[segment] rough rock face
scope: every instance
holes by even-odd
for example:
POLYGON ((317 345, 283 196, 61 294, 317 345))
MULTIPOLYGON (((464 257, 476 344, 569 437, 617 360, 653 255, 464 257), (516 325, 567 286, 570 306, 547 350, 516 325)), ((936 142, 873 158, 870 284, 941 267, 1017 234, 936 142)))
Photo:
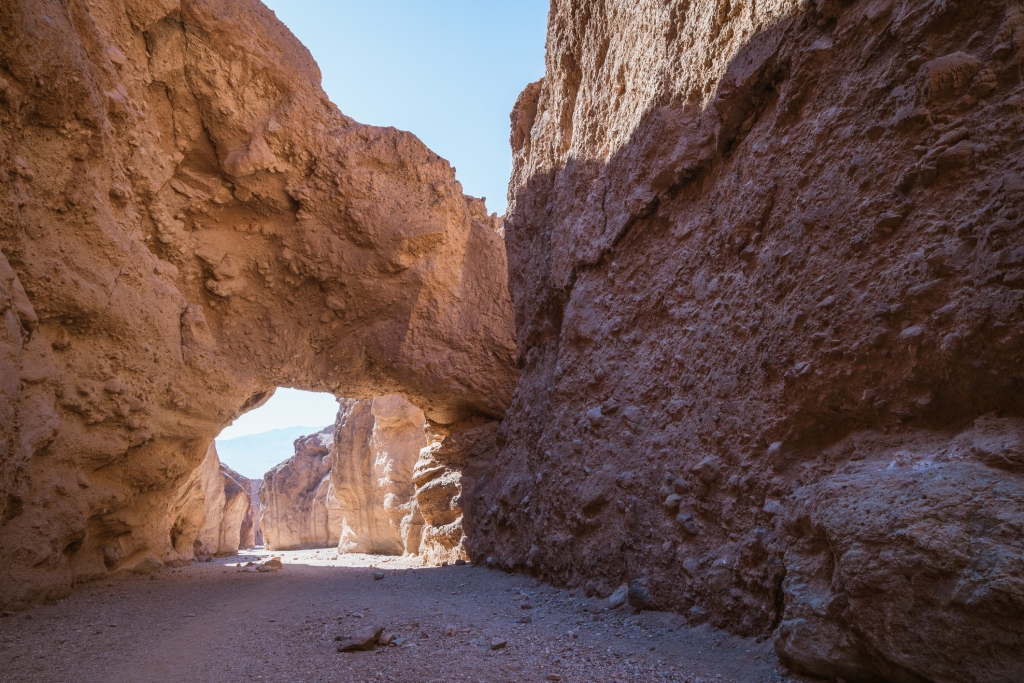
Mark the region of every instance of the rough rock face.
POLYGON ((249 480, 220 462, 215 445, 211 444, 199 469, 203 499, 204 520, 196 539, 196 551, 201 554, 215 556, 236 554, 240 548, 246 548, 255 546, 251 514, 252 503, 249 480))
POLYGON ((320 90, 318 69, 309 54, 265 7, 254 0, 135 0, 68 3, 52 0, 14 0, 0 5, 0 312, 0 606, 18 606, 65 595, 75 582, 108 573, 106 547, 121 547, 116 567, 145 569, 192 557, 195 519, 179 495, 201 462, 211 439, 239 413, 260 405, 278 385, 359 397, 401 393, 443 425, 477 415, 502 416, 516 382, 511 305, 496 218, 487 215, 483 202, 464 196, 450 166, 409 133, 360 125, 340 113, 320 90))
POLYGON ((506 231, 522 378, 497 440, 503 450, 471 496, 473 557, 607 594, 626 580, 633 605, 671 609, 748 634, 773 634, 780 656, 798 670, 853 681, 1019 681, 1024 660, 1024 479, 1020 439, 1024 410, 1024 135, 1024 10, 1016 1, 936 2, 929 0, 685 0, 584 3, 554 0, 550 17, 546 79, 525 90, 511 119, 515 166, 506 231))
POLYGON ((402 555, 407 547, 402 532, 402 519, 410 512, 410 501, 413 495, 412 474, 421 449, 427 446, 425 433, 426 421, 423 411, 396 394, 367 400, 341 399, 335 427, 335 439, 333 447, 333 465, 330 475, 334 496, 338 506, 341 531, 338 547, 340 552, 402 555))
POLYGON ((492 463, 497 450, 496 439, 499 423, 480 419, 457 425, 447 433, 435 434, 436 439, 420 453, 413 475, 415 494, 412 520, 422 520, 419 544, 411 537, 407 543, 407 551, 421 556, 426 564, 436 564, 458 560, 470 560, 467 544, 473 520, 465 514, 464 491, 472 491, 476 483, 492 463))
POLYGON ((295 440, 295 455, 266 473, 259 491, 259 516, 265 547, 269 550, 285 550, 328 547, 337 545, 341 532, 341 525, 331 483, 332 453, 335 425, 318 432, 295 440))

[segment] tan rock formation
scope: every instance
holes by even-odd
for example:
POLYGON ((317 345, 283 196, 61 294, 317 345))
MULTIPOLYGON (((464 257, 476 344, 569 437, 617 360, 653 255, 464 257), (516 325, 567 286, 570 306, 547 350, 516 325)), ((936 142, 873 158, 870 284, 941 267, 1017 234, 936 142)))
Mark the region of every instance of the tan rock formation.
POLYGON ((76 581, 106 573, 106 548, 119 547, 117 566, 143 562, 149 567, 191 556, 194 515, 174 503, 205 455, 206 444, 239 413, 260 405, 278 385, 359 397, 402 393, 439 423, 449 424, 474 415, 502 416, 515 384, 512 317, 497 219, 487 215, 483 202, 465 197, 451 167, 409 133, 360 125, 340 113, 324 96, 312 57, 265 7, 254 0, 137 0, 66 3, 55 0, 12 0, 0 8, 0 260, 0 362, 0 488, 0 606, 17 606, 65 595, 76 581))
POLYGON ((1020 549, 1024 486, 1018 435, 1024 411, 1024 174, 1021 126, 1024 17, 1019 3, 996 0, 966 3, 910 0, 628 1, 589 3, 554 0, 550 14, 546 78, 525 90, 511 119, 515 166, 506 231, 522 378, 498 439, 503 451, 467 501, 474 557, 608 594, 626 580, 632 605, 676 610, 748 634, 774 635, 780 656, 797 670, 853 681, 1017 681, 1024 656, 1024 562, 1020 549))
POLYGON ((428 565, 471 559, 468 553, 466 529, 472 523, 464 517, 464 491, 472 491, 476 483, 492 463, 497 450, 495 438, 499 424, 493 421, 476 420, 454 426, 452 430, 436 435, 437 439, 421 452, 413 477, 415 492, 413 516, 409 521, 418 520, 421 527, 418 531, 419 541, 407 541, 407 552, 420 555, 428 565))
POLYGON ((266 547, 271 550, 337 546, 340 552, 421 556, 428 565, 468 558, 463 527, 462 491, 465 480, 472 485, 489 463, 494 454, 497 423, 481 419, 459 423, 445 430, 432 429, 433 442, 428 445, 426 418, 422 411, 400 396, 392 395, 368 400, 341 399, 336 423, 322 432, 296 440, 296 455, 267 474, 259 494, 262 526, 266 534, 266 547))
POLYGON ((224 485, 225 500, 224 519, 221 537, 222 541, 217 554, 236 554, 240 548, 252 548, 255 544, 252 513, 253 504, 250 492, 250 481, 222 463, 220 472, 224 485))
POLYGON ((211 443, 206 456, 198 469, 203 507, 203 521, 195 540, 196 553, 209 556, 235 555, 240 549, 255 546, 250 517, 249 526, 245 525, 247 516, 251 514, 252 503, 249 480, 220 462, 215 445, 211 443))
POLYGON ((335 425, 335 440, 332 448, 333 465, 330 476, 342 531, 338 545, 339 552, 400 555, 406 552, 409 522, 403 525, 403 519, 411 514, 411 501, 414 495, 413 472, 422 449, 428 445, 425 433, 426 421, 423 411, 396 394, 367 400, 339 400, 341 405, 335 425))
POLYGON ((227 505, 227 492, 215 444, 211 442, 204 459, 199 468, 203 503, 203 522, 196 539, 196 550, 207 555, 217 555, 224 539, 223 531, 225 512, 227 505))
POLYGON ((335 511, 337 507, 331 487, 332 448, 335 427, 332 425, 319 432, 295 440, 295 455, 266 473, 259 491, 260 523, 264 537, 264 545, 269 550, 284 550, 331 547, 337 545, 342 529, 335 511))
POLYGON ((249 479, 249 490, 251 506, 243 524, 243 538, 249 539, 248 533, 252 534, 252 539, 250 544, 243 547, 247 547, 264 546, 264 540, 260 520, 259 491, 263 483, 263 479, 249 479))

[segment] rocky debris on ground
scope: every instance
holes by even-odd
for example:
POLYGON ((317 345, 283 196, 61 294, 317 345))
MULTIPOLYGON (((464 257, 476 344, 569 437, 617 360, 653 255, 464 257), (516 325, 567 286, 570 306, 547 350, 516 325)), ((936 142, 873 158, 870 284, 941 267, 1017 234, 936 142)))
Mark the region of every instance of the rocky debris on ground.
MULTIPOLYGON (((119 681, 158 683, 172 670, 180 677, 220 683, 261 678, 314 680, 326 674, 340 680, 544 681, 552 673, 567 681, 644 681, 680 683, 766 683, 779 680, 781 671, 770 642, 739 638, 706 625, 672 630, 665 614, 613 612, 601 623, 582 618, 583 592, 554 589, 522 576, 477 568, 422 568, 414 558, 385 558, 390 570, 389 582, 365 585, 367 570, 382 559, 350 554, 320 565, 313 550, 281 553, 289 571, 271 577, 223 570, 253 555, 167 569, 154 580, 133 578, 91 583, 66 600, 0 621, 0 651, 7 678, 41 683, 119 681), (353 635, 369 625, 384 625, 374 652, 337 653, 336 637, 353 635), (526 595, 542 615, 530 625, 519 625, 517 596, 526 595), (494 637, 508 641, 505 648, 490 650, 494 637), (383 647, 387 633, 395 634, 394 645, 383 647), (449 626, 455 627, 456 635, 443 636, 449 626)), ((797 675, 789 675, 789 683, 811 683, 797 675)))
POLYGON ((0 387, 0 605, 20 607, 66 596, 73 585, 121 571, 190 562, 195 554, 196 506, 178 495, 202 462, 212 439, 240 414, 263 404, 278 386, 370 396, 402 393, 440 426, 480 416, 498 420, 510 402, 516 381, 513 320, 498 216, 488 215, 484 201, 465 196, 452 167, 408 132, 362 125, 345 116, 325 97, 315 61, 270 10, 255 0, 135 0, 69 5, 53 0, 14 0, 0 16, 5 48, 0 58, 0 216, 0 359, 6 368, 0 387))
POLYGON ((276 572, 283 569, 283 563, 279 557, 272 557, 265 561, 256 565, 256 570, 259 572, 276 572))
POLYGON ((1015 2, 937 3, 926 0, 584 3, 556 0, 550 10, 546 76, 524 90, 512 115, 513 175, 505 227, 522 379, 497 439, 502 449, 484 478, 465 496, 472 557, 606 597, 626 582, 629 607, 677 611, 693 625, 706 622, 773 642, 791 670, 844 680, 1006 681, 1020 679, 1024 606, 1019 530, 1024 520, 1024 472, 1019 465, 1024 391, 1024 167, 1020 132, 1024 13, 1015 2))
POLYGON ((339 652, 368 651, 373 650, 384 632, 384 626, 371 626, 363 629, 356 633, 346 636, 337 636, 335 641, 338 641, 337 650, 339 652))

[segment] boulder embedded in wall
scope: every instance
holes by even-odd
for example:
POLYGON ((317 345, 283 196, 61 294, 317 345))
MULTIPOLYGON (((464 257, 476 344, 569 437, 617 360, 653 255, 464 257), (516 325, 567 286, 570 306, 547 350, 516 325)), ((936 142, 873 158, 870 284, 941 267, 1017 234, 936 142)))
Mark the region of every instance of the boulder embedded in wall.
POLYGON ((342 400, 335 427, 331 480, 341 522, 341 536, 338 546, 340 552, 400 555, 406 551, 409 525, 402 520, 411 513, 413 492, 413 471, 421 451, 427 444, 425 433, 426 421, 423 411, 398 395, 389 395, 368 400, 342 400))
POLYGON ((338 544, 340 525, 334 510, 330 488, 331 483, 332 451, 335 429, 333 425, 317 433, 295 439, 295 455, 266 473, 259 491, 260 523, 264 536, 264 545, 269 550, 285 550, 329 547, 338 544))
POLYGON ((916 680, 916 675, 930 681, 1012 681, 1020 678, 1024 652, 1019 633, 1024 632, 1024 557, 1021 553, 1020 521, 1024 519, 1024 479, 1005 473, 1024 469, 1024 419, 983 418, 956 438, 934 433, 902 437, 865 433, 855 435, 859 447, 871 446, 872 456, 847 470, 796 490, 794 503, 782 523, 796 541, 786 550, 785 615, 775 636, 777 648, 785 661, 814 675, 851 680, 916 680), (962 648, 963 633, 971 633, 971 648, 962 648), (993 456, 1004 466, 990 467, 993 456))
POLYGON ((516 378, 513 321, 497 218, 487 215, 483 202, 464 196, 451 166, 408 133, 359 125, 326 100, 315 61, 268 9, 255 0, 68 4, 54 0, 13 0, 0 9, 0 249, 11 268, 0 274, 0 419, 0 606, 21 606, 66 595, 74 583, 103 574, 117 546, 118 565, 185 561, 194 518, 180 494, 205 456, 205 445, 240 413, 260 405, 281 385, 348 396, 407 395, 438 423, 449 424, 477 414, 500 418, 510 401, 516 378))
POLYGON ((568 585, 592 585, 603 595, 643 579, 647 604, 749 635, 775 635, 778 652, 795 669, 851 680, 1016 680, 1023 657, 1019 613, 1020 471, 1011 438, 973 436, 980 417, 1024 418, 1024 231, 1019 230, 1024 199, 1020 9, 1015 3, 855 2, 629 2, 579 3, 557 0, 551 4, 546 77, 523 92, 512 118, 514 169, 505 227, 522 378, 498 436, 501 452, 469 500, 481 508, 471 540, 473 554, 568 585), (974 456, 942 463, 936 454, 960 439, 971 439, 974 456))

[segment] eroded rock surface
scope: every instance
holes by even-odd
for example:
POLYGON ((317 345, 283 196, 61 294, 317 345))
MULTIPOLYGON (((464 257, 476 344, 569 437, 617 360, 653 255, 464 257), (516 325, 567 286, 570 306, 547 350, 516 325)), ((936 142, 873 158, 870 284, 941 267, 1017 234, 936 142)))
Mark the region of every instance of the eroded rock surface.
POLYGON ((204 555, 213 556, 234 555, 241 548, 249 548, 255 545, 251 514, 252 503, 250 481, 219 461, 215 445, 211 443, 199 471, 203 501, 203 522, 196 539, 196 551, 204 555))
MULTIPOLYGON (((410 551, 420 555, 429 564, 471 559, 467 547, 468 535, 473 533, 474 516, 466 513, 467 503, 465 493, 474 489, 476 483, 492 463, 497 451, 496 436, 499 426, 498 422, 480 419, 456 425, 445 433, 436 433, 434 441, 421 452, 413 477, 415 488, 414 517, 423 520, 420 544, 408 543, 410 551)), ((477 518, 484 511, 477 511, 477 518)))
POLYGON ((339 552, 393 555, 402 555, 406 550, 406 542, 402 532, 402 521, 410 512, 410 502, 414 493, 412 477, 420 452, 428 444, 425 433, 426 421, 423 411, 396 394, 367 400, 342 399, 335 426, 335 439, 332 450, 333 462, 330 478, 338 507, 341 530, 338 546, 339 552))
POLYGON ((341 532, 341 524, 337 512, 338 508, 331 483, 332 453, 335 426, 331 425, 318 433, 295 439, 295 455, 265 474, 259 493, 260 520, 265 546, 268 550, 289 550, 307 548, 321 548, 337 545, 341 532))
POLYGON ((402 393, 439 424, 504 413, 515 385, 514 332, 497 217, 487 215, 483 202, 464 196, 450 166, 409 133, 360 125, 336 110, 320 88, 320 72, 309 54, 267 8, 254 0, 137 0, 66 3, 55 0, 16 0, 0 5, 0 303, 0 448, 0 605, 15 607, 66 595, 75 582, 108 574, 112 547, 120 548, 114 567, 154 567, 192 558, 197 522, 187 490, 212 438, 239 413, 262 404, 278 385, 359 397, 402 393))
POLYGON ((524 90, 511 120, 515 165, 506 230, 522 378, 497 440, 502 450, 473 493, 472 556, 607 595, 625 582, 631 605, 669 609, 746 634, 775 635, 779 655, 800 671, 858 681, 1011 681, 1021 678, 1024 578, 1020 553, 1024 486, 1015 435, 1024 411, 1024 168, 1022 154, 1024 15, 1018 3, 905 0, 727 2, 716 0, 583 3, 555 0, 550 18, 546 78, 524 90))
POLYGON ((249 479, 249 489, 251 505, 250 510, 246 518, 245 524, 251 527, 253 546, 264 546, 264 538, 260 522, 260 513, 259 492, 262 486, 263 479, 249 479))
POLYGON ((337 546, 340 553, 354 553, 419 556, 423 562, 431 565, 469 559, 463 501, 463 487, 472 487, 495 456, 497 423, 480 417, 444 428, 428 424, 423 412, 401 396, 391 395, 367 400, 341 399, 336 424, 319 433, 296 440, 296 455, 267 474, 260 492, 261 519, 268 550, 337 546))

